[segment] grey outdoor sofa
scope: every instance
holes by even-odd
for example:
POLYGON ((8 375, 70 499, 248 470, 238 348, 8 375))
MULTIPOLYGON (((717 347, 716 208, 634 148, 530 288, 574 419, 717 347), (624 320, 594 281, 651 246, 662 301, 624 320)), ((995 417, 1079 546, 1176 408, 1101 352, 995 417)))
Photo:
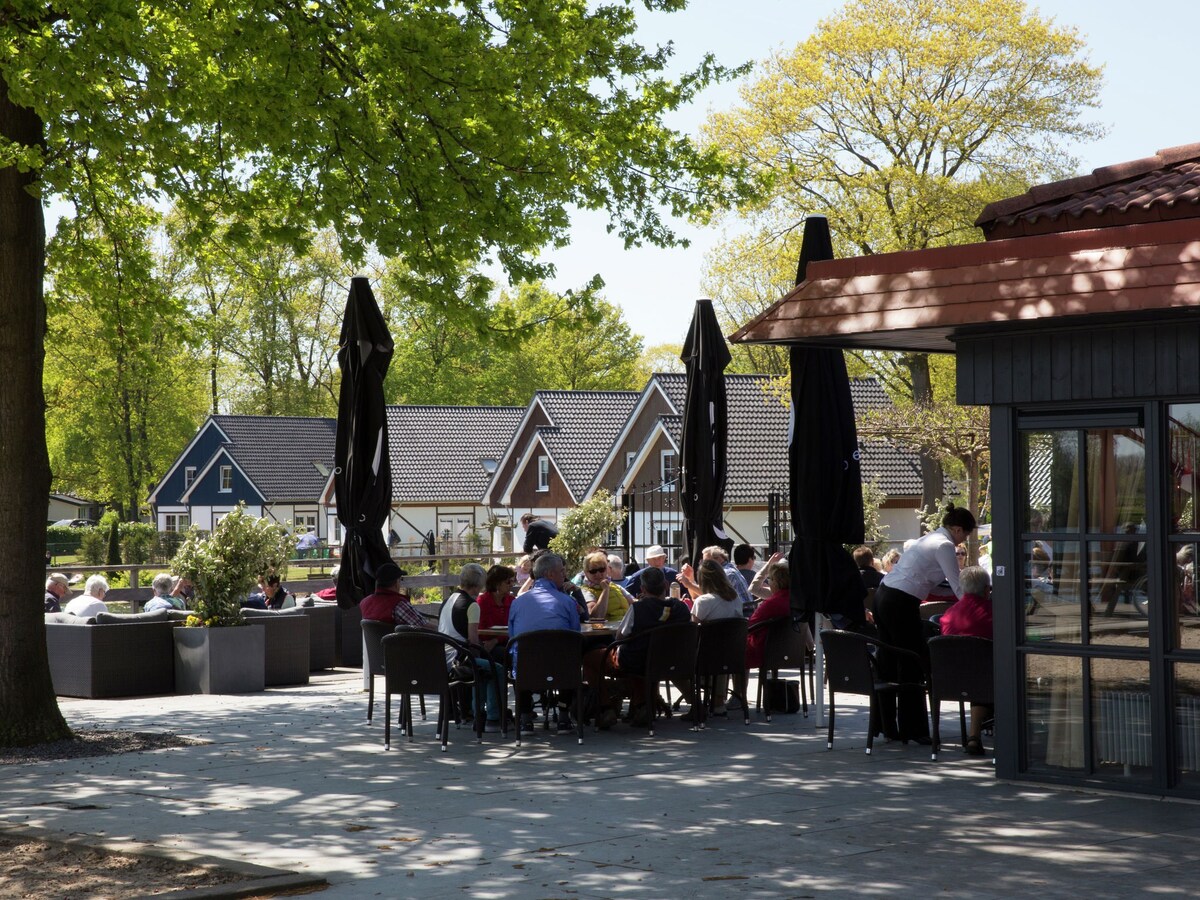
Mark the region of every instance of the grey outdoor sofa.
POLYGON ((103 698, 174 693, 174 646, 172 631, 176 624, 166 611, 132 615, 102 614, 94 618, 81 618, 62 613, 46 614, 46 641, 54 690, 57 695, 87 698, 103 698))

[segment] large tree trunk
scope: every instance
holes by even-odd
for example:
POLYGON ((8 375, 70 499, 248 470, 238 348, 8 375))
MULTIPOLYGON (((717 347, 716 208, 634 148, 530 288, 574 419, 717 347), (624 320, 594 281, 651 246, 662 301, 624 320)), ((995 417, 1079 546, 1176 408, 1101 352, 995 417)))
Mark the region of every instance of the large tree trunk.
MULTIPOLYGON (((45 324, 43 289, 45 226, 40 200, 28 193, 36 178, 12 165, 0 169, 0 328, 0 355, 6 369, 0 383, 0 548, 0 680, 0 746, 20 746, 67 737, 71 733, 58 708, 49 673, 43 619, 36 598, 44 583, 45 525, 51 479, 45 437, 45 403, 42 384, 45 324)), ((16 106, 9 100, 7 84, 0 77, 0 135, 23 145, 40 143, 43 125, 33 112, 16 106)))
MULTIPOLYGON (((944 494, 944 470, 941 462, 930 451, 921 451, 919 455, 921 468, 922 490, 922 506, 926 513, 931 512, 937 501, 944 494)), ((929 406, 933 401, 932 385, 927 354, 914 354, 905 355, 905 364, 909 371, 913 390, 914 403, 929 406)))

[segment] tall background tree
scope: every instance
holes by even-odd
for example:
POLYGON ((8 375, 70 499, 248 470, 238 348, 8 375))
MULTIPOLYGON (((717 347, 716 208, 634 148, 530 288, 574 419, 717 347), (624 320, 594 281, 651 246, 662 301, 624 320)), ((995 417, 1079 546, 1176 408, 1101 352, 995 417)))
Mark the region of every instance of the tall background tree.
MULTIPOLYGON (((828 216, 838 256, 921 249, 979 240, 971 224, 986 203, 1022 192, 1031 184, 1071 175, 1076 163, 1063 147, 1100 136, 1102 129, 1082 116, 1097 104, 1102 71, 1087 60, 1084 42, 1074 29, 1060 27, 1017 0, 852 0, 792 51, 767 58, 743 89, 739 107, 711 117, 705 139, 746 162, 759 182, 761 199, 740 208, 745 235, 713 251, 708 270, 708 290, 737 324, 782 295, 792 284, 797 248, 794 236, 808 214, 828 216)), ((892 385, 904 384, 914 403, 933 402, 934 380, 927 355, 914 353, 891 358, 864 357, 892 385)), ((941 495, 943 475, 936 455, 922 454, 926 503, 941 495)))
MULTIPOLYGON (((68 734, 50 685, 41 616, 32 602, 42 581, 43 522, 51 480, 46 444, 43 369, 45 232, 41 198, 59 194, 87 210, 97 185, 119 185, 132 201, 174 198, 199 241, 226 222, 241 223, 244 241, 265 237, 303 246, 314 229, 333 228, 346 258, 356 263, 372 246, 384 257, 402 257, 415 285, 434 292, 464 266, 473 271, 491 257, 518 280, 551 273, 536 251, 565 241, 571 207, 608 210, 613 227, 629 242, 673 243, 667 213, 700 216, 748 186, 730 172, 720 148, 701 149, 663 124, 663 117, 725 73, 711 58, 674 79, 664 76, 671 49, 643 47, 635 40, 634 0, 594 4, 571 0, 520 4, 491 0, 438 0, 405 6, 402 15, 373 0, 324 0, 268 7, 239 0, 119 0, 101 5, 49 5, 17 0, 0 10, 0 319, 0 351, 8 371, 0 383, 0 470, 22 476, 0 479, 0 569, 0 745, 32 743, 68 734)), ((683 0, 644 0, 651 9, 681 9, 683 0)), ((462 297, 442 294, 444 305, 459 309, 462 297)))

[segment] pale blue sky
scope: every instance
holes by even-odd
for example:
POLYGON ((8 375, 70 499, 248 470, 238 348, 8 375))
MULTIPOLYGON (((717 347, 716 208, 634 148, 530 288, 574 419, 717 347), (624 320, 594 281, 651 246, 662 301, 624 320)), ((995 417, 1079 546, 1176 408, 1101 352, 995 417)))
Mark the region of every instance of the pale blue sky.
MULTIPOLYGON (((1200 141, 1200 124, 1191 121, 1197 110, 1194 41, 1200 30, 1200 5, 1193 0, 1144 0, 1134 3, 1111 0, 1048 0, 1029 4, 1061 24, 1077 27, 1087 41, 1092 62, 1106 66, 1101 108, 1091 117, 1109 126, 1108 136, 1092 144, 1068 148, 1080 161, 1081 171, 1150 155, 1158 149, 1200 141)), ((625 252, 619 239, 605 234, 602 214, 576 215, 572 245, 547 256, 558 265, 557 288, 577 287, 598 272, 606 282, 604 296, 624 309, 628 322, 650 344, 683 341, 694 302, 699 296, 704 254, 720 237, 719 231, 679 228, 694 240, 691 248, 670 250, 646 248, 625 252)), ((832 0, 693 0, 684 13, 650 16, 642 31, 643 43, 674 41, 680 67, 691 66, 708 50, 722 62, 731 65, 764 58, 774 49, 793 46, 807 37, 814 25, 843 4, 832 0)), ((737 102, 737 86, 729 84, 709 91, 699 104, 671 124, 694 133, 710 110, 726 109, 737 102)))

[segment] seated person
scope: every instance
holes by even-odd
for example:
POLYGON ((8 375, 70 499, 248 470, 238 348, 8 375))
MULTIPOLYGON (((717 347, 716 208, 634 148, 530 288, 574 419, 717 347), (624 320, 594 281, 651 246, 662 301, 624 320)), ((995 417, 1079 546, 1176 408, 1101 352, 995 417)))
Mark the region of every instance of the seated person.
POLYGON ((609 557, 601 550, 587 554, 584 560, 583 581, 580 587, 585 598, 589 619, 611 622, 620 622, 624 617, 632 601, 620 585, 612 580, 609 574, 609 557))
MULTIPOLYGON (((785 559, 781 558, 769 564, 767 577, 774 590, 757 607, 749 622, 752 629, 755 624, 769 619, 791 615, 789 562, 785 559)), ((749 633, 747 638, 746 665, 748 670, 761 668, 768 630, 764 628, 749 633)), ((811 646, 811 634, 805 640, 811 646)))
POLYGON ((376 573, 376 591, 364 598, 358 606, 363 620, 387 622, 397 625, 406 625, 429 630, 429 626, 419 612, 412 608, 410 598, 401 592, 402 580, 406 573, 391 561, 380 566, 376 573))
POLYGON ((656 568, 664 574, 668 585, 676 580, 678 574, 677 570, 666 565, 667 557, 667 551, 660 545, 652 545, 646 550, 646 565, 626 578, 625 587, 628 593, 636 598, 642 595, 641 582, 642 576, 652 568, 656 568))
MULTIPOLYGON (((702 561, 697 571, 697 585, 700 591, 693 603, 691 611, 693 621, 700 623, 730 618, 743 619, 743 600, 730 582, 730 578, 717 559, 710 558, 702 561)), ((726 714, 725 698, 728 684, 728 676, 722 675, 716 679, 713 694, 713 714, 719 716, 726 714)), ((746 584, 739 572, 732 576, 746 584)))
MULTIPOLYGON (((941 634, 974 636, 989 639, 993 639, 993 625, 990 578, 986 570, 978 566, 969 566, 961 570, 959 577, 963 597, 942 614, 940 620, 941 634)), ((984 722, 994 717, 994 709, 991 705, 973 704, 971 708, 970 734, 963 751, 971 755, 983 755, 985 751, 982 742, 982 727, 984 722)))
MULTIPOLYGON (((510 608, 515 598, 514 592, 517 582, 517 573, 513 568, 501 565, 493 565, 487 571, 484 584, 484 590, 477 599, 480 607, 480 629, 492 628, 508 626, 510 608)), ((506 643, 506 638, 484 641, 484 649, 490 649, 492 645, 506 643)))
POLYGON ((62 611, 83 618, 93 617, 99 613, 108 611, 107 607, 103 600, 109 589, 108 581, 101 574, 95 574, 88 578, 83 593, 68 602, 62 611))
MULTIPOLYGON (((452 594, 442 605, 438 626, 438 631, 472 647, 472 660, 478 674, 474 686, 477 697, 486 688, 486 720, 483 731, 497 732, 501 730, 499 697, 497 688, 502 676, 502 666, 483 656, 483 648, 479 646, 479 626, 481 611, 476 598, 485 586, 486 576, 484 569, 479 564, 467 563, 460 572, 459 583, 452 594)), ((451 668, 459 660, 460 651, 448 643, 445 648, 447 667, 451 668)))
POLYGON ((173 577, 173 585, 170 596, 178 598, 183 602, 185 608, 190 608, 191 604, 194 599, 195 593, 194 585, 186 578, 179 576, 173 577))
MULTIPOLYGON (((509 641, 513 642, 525 633, 542 630, 564 629, 578 632, 580 628, 579 608, 574 599, 561 589, 567 579, 564 560, 556 554, 547 551, 537 556, 532 569, 533 585, 518 595, 509 609, 509 641)), ((523 732, 533 731, 532 692, 521 692, 517 699, 520 727, 523 732)), ((558 723, 559 730, 568 730, 573 727, 568 711, 572 697, 565 691, 559 698, 558 723)), ((514 653, 514 667, 520 650, 518 640, 514 653)))
POLYGON ((771 582, 771 573, 777 563, 783 562, 785 567, 789 564, 787 558, 782 552, 775 552, 767 560, 763 566, 756 574, 748 587, 750 594, 761 601, 769 597, 777 591, 771 582))
POLYGON ((331 572, 332 585, 315 593, 315 598, 326 601, 336 601, 337 597, 337 584, 340 571, 340 566, 334 566, 331 572))
POLYGON ((617 677, 635 677, 630 705, 636 720, 649 714, 644 705, 655 698, 645 697, 645 683, 636 677, 644 673, 650 631, 664 625, 690 621, 690 612, 682 601, 667 596, 667 579, 661 567, 649 566, 641 572, 641 596, 629 609, 617 630, 617 640, 630 639, 623 643, 590 651, 584 656, 584 675, 589 686, 597 692, 601 709, 597 725, 603 729, 610 728, 617 718, 617 711, 610 706, 606 675, 617 677))
POLYGON ((44 613, 55 613, 62 612, 60 602, 69 592, 69 581, 66 575, 59 573, 53 573, 46 578, 45 587, 44 613))
POLYGON ((152 581, 152 586, 154 593, 154 597, 146 603, 143 609, 148 612, 165 609, 185 610, 182 598, 171 595, 174 584, 174 578, 168 573, 159 573, 152 581))

